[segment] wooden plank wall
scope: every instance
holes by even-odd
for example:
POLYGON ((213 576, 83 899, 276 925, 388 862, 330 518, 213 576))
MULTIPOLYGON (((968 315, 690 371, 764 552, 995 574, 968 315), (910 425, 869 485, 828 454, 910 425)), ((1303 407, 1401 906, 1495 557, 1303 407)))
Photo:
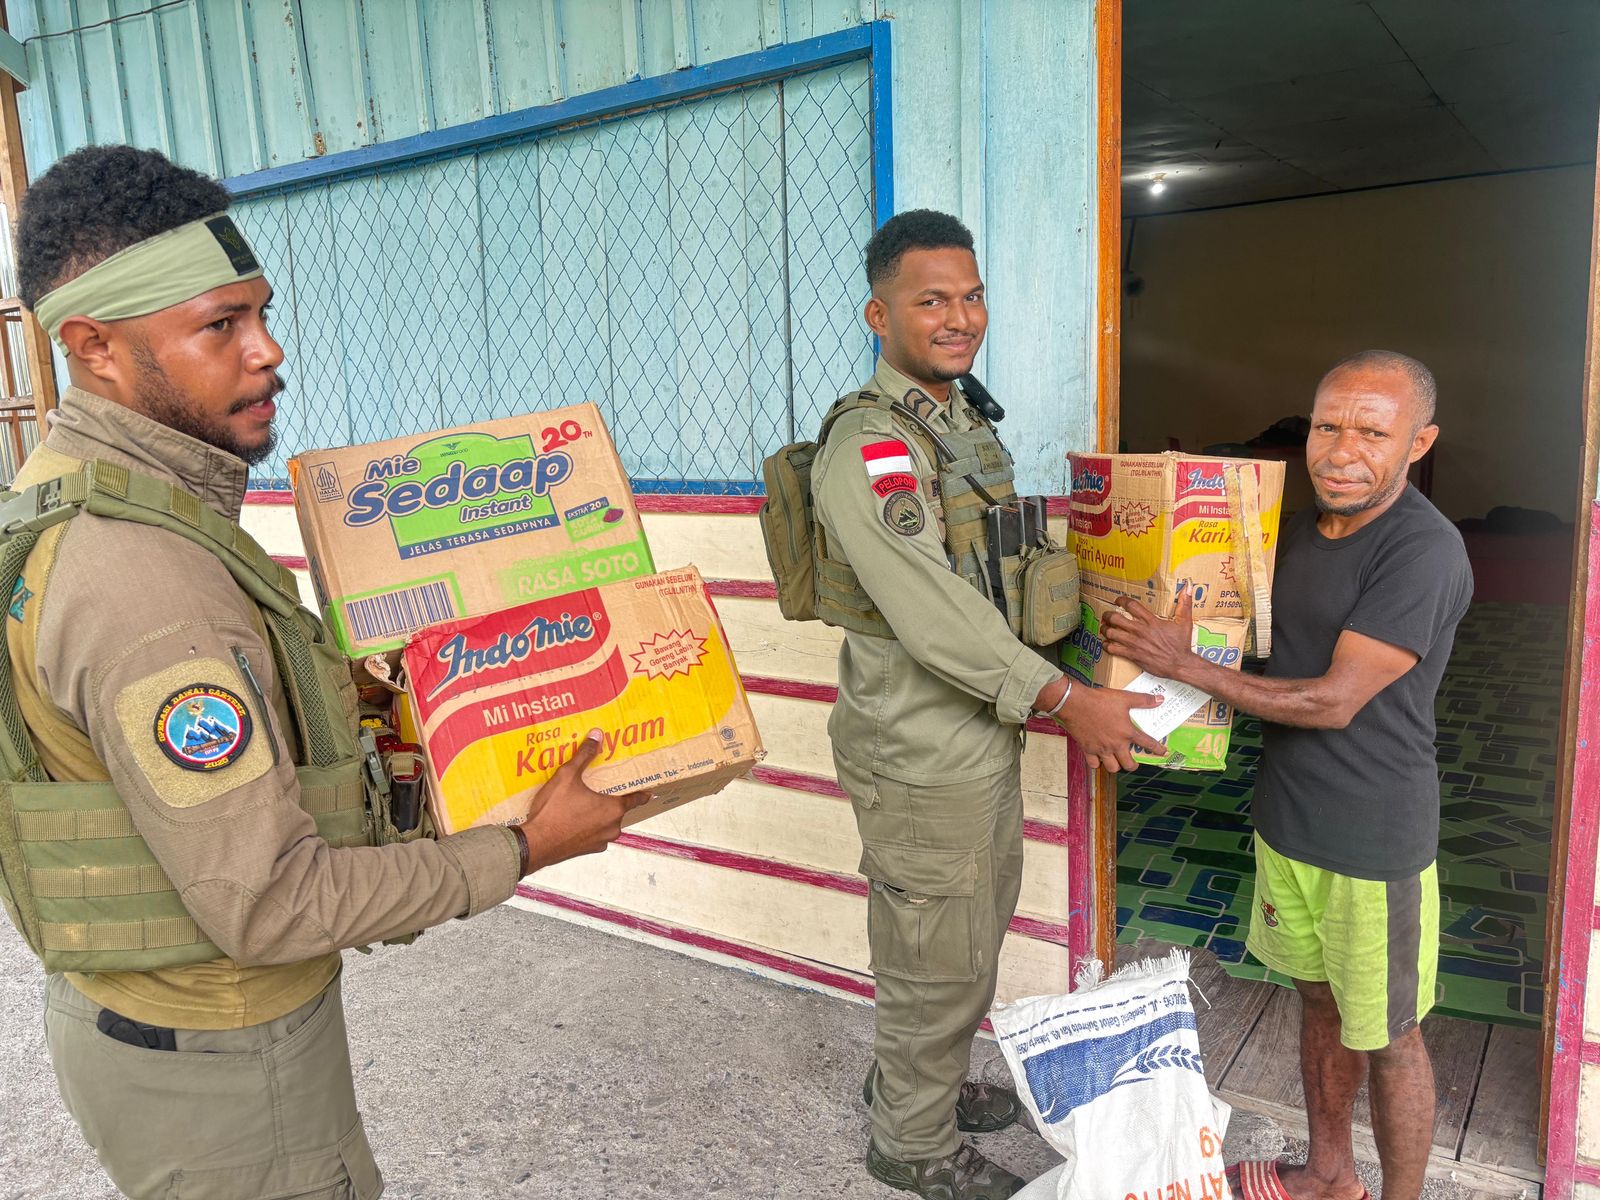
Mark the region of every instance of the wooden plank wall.
MULTIPOLYGON (((861 852, 850 805, 835 781, 825 725, 836 687, 837 630, 786 622, 779 615, 751 502, 736 498, 641 497, 646 531, 660 569, 694 563, 708 580, 742 673, 768 754, 753 776, 716 795, 653 819, 629 832, 607 853, 555 866, 529 879, 522 890, 523 904, 850 996, 870 997, 865 909, 866 883, 856 870, 861 852)), ((1068 979, 1067 739, 1041 726, 1030 731, 1024 760, 1025 866, 1019 910, 1002 956, 1000 998, 1067 990, 1068 979)), ((282 561, 297 568, 305 562, 291 508, 278 496, 260 495, 246 510, 245 525, 282 561)))

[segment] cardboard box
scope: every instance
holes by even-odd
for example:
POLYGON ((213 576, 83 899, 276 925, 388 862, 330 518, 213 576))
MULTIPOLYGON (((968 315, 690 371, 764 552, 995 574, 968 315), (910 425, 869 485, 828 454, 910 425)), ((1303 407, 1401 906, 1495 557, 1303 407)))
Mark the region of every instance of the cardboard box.
POLYGON ((1285 464, 1281 461, 1232 459, 1167 453, 1147 455, 1069 455, 1072 480, 1071 544, 1079 557, 1082 595, 1108 603, 1123 594, 1139 598, 1167 616, 1180 586, 1192 586, 1196 616, 1242 619, 1249 615, 1241 590, 1243 545, 1236 535, 1224 469, 1235 465, 1250 468, 1257 482, 1259 521, 1267 591, 1270 587, 1281 513, 1285 464))
POLYGON ((689 800, 712 794, 749 771, 764 754, 733 657, 701 577, 693 567, 588 589, 478 617, 454 620, 422 629, 409 639, 403 653, 412 718, 428 757, 431 810, 440 835, 481 824, 512 822, 525 816, 536 793, 593 727, 604 730, 605 746, 586 776, 591 787, 609 793, 652 790, 658 800, 632 813, 629 825, 689 800))
MULTIPOLYGON (((1163 758, 1140 751, 1134 755, 1139 762, 1192 771, 1225 771, 1233 718, 1232 706, 1211 698, 1202 708, 1166 737, 1168 755, 1163 758)), ((1080 680, 1111 688, 1125 689, 1143 673, 1135 664, 1105 652, 1100 638, 1100 621, 1109 604, 1096 600, 1084 600, 1082 625, 1062 645, 1062 661, 1069 673, 1080 680)), ((1196 651, 1212 661, 1235 670, 1241 666, 1247 624, 1241 620, 1196 617, 1194 634, 1196 651)))
POLYGON ((343 652, 351 658, 399 648, 413 629, 445 619, 472 616, 585 587, 651 573, 654 568, 625 472, 596 406, 582 405, 359 446, 302 453, 289 462, 297 514, 319 601, 343 652))
MULTIPOLYGON (((1172 615, 1179 590, 1188 586, 1194 595, 1196 651, 1235 671, 1242 665, 1255 608, 1247 596, 1246 544, 1239 531, 1245 513, 1254 508, 1259 534, 1260 578, 1254 591, 1269 595, 1281 514, 1285 463, 1275 461, 1230 459, 1169 453, 1154 455, 1069 455, 1073 485, 1070 540, 1080 564, 1083 622, 1062 648, 1062 662, 1075 677, 1102 686, 1125 688, 1142 673, 1138 667, 1105 652, 1100 637, 1100 619, 1121 595, 1139 599, 1163 618, 1172 615), (1237 467, 1255 479, 1254 496, 1230 495, 1228 471, 1237 467)), ((1229 706, 1213 699, 1167 737, 1168 758, 1136 753, 1137 761, 1196 771, 1225 770, 1233 713, 1229 706)))

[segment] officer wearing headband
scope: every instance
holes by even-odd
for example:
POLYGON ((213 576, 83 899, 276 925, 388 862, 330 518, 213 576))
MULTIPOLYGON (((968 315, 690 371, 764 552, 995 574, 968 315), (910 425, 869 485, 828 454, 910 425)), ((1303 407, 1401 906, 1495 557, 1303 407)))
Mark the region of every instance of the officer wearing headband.
POLYGON ((542 807, 521 827, 476 829, 436 841, 398 832, 365 788, 351 675, 319 620, 298 606, 293 581, 237 525, 250 465, 270 453, 283 353, 266 326, 272 292, 217 183, 150 152, 112 145, 78 150, 44 173, 27 196, 17 231, 21 296, 65 354, 72 385, 0 510, 0 585, 10 596, 0 683, 0 894, 12 920, 47 969, 46 1041, 66 1105, 118 1188, 127 1196, 379 1196, 383 1185, 355 1106, 339 986, 340 950, 406 935, 501 903, 534 868, 605 848, 638 796, 604 797, 581 783, 595 740, 541 792, 542 807))

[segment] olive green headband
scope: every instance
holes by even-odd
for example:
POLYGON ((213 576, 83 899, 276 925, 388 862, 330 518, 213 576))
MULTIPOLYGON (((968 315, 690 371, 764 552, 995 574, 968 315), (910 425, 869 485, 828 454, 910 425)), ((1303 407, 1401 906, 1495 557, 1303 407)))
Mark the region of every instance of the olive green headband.
POLYGON ((147 315, 178 304, 221 286, 259 277, 264 273, 248 244, 229 216, 221 213, 169 230, 129 246, 40 298, 34 310, 36 318, 59 345, 61 325, 72 316, 84 316, 105 322, 147 315))

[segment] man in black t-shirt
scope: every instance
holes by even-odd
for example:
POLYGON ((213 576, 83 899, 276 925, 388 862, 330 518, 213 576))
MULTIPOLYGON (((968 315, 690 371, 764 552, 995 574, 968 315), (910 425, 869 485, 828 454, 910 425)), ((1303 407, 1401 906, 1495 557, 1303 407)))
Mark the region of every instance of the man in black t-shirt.
POLYGON ((1397 352, 1365 351, 1335 365, 1317 387, 1306 454, 1318 508, 1298 514, 1284 529, 1273 587, 1273 651, 1263 677, 1240 674, 1199 658, 1192 647, 1191 596, 1180 595, 1175 618, 1165 621, 1127 598, 1105 621, 1105 646, 1154 674, 1186 682, 1263 719, 1264 743, 1254 799, 1257 875, 1248 948, 1265 964, 1293 978, 1302 999, 1301 1061, 1311 1136, 1306 1164, 1244 1163, 1235 1186, 1247 1200, 1286 1194, 1296 1200, 1357 1200, 1365 1192, 1354 1171, 1351 1125, 1354 1100, 1368 1066, 1385 1200, 1417 1200, 1432 1141, 1435 1093, 1431 1064, 1418 1025, 1434 1002, 1439 943, 1436 857, 1440 824, 1434 701, 1459 622, 1472 598, 1472 575, 1461 537, 1431 503, 1407 485, 1407 467, 1428 452, 1436 437, 1434 379, 1423 365, 1397 352))

